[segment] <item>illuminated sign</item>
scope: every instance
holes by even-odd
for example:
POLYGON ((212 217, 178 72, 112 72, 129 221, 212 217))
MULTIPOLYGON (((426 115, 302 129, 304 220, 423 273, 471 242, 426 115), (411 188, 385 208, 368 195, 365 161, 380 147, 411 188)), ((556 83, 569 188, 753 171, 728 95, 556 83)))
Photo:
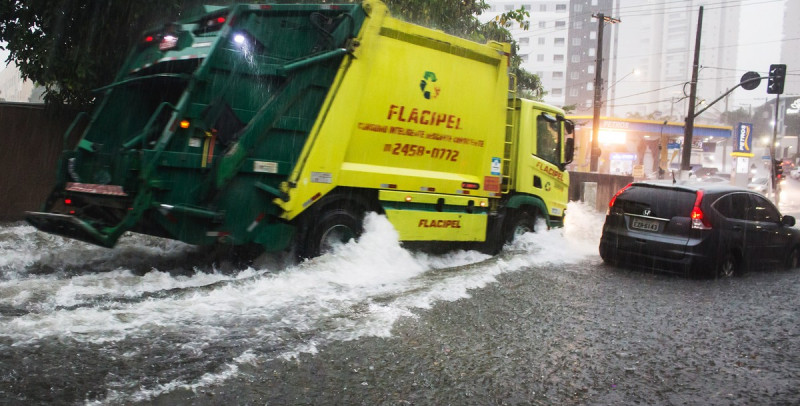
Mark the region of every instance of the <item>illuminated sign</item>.
POLYGON ((631 153, 611 153, 610 155, 610 159, 612 160, 627 161, 635 161, 637 158, 637 154, 631 153))
POLYGON ((622 145, 626 144, 626 132, 622 131, 613 131, 602 129, 599 132, 598 139, 599 143, 604 144, 613 144, 622 145))
POLYGON ((738 156, 753 156, 752 151, 752 130, 753 125, 750 123, 739 123, 736 128, 734 149, 731 155, 738 156))

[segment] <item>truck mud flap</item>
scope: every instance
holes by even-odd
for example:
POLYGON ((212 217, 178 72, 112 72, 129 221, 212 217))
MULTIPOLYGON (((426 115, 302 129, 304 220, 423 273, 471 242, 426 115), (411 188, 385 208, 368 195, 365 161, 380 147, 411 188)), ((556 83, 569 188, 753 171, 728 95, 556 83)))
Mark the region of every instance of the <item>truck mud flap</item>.
POLYGON ((53 213, 35 212, 26 212, 26 221, 38 229, 50 233, 83 241, 89 243, 109 248, 113 247, 116 241, 104 235, 89 224, 82 220, 74 216, 53 213))

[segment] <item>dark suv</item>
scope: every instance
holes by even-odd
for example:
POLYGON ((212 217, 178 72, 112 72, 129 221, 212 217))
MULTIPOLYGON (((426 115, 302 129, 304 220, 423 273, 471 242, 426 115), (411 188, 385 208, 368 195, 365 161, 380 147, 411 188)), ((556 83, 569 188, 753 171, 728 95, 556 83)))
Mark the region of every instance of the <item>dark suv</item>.
POLYGON ((601 257, 608 264, 625 263, 655 269, 692 275, 703 274, 711 276, 728 277, 747 269, 781 266, 796 268, 800 259, 800 230, 794 228, 795 218, 791 216, 781 216, 777 208, 763 196, 748 190, 727 185, 705 184, 679 184, 635 182, 620 190, 610 201, 599 249, 601 257))

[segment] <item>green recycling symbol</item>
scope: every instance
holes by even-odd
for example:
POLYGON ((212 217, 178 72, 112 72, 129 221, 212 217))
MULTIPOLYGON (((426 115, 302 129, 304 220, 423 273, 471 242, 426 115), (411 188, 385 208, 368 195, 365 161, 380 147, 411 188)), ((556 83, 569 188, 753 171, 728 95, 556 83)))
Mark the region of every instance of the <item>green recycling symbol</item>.
POLYGON ((420 83, 420 87, 422 91, 425 98, 427 99, 431 99, 431 93, 430 88, 433 87, 434 94, 433 97, 437 98, 440 90, 438 87, 428 86, 428 81, 432 82, 436 82, 437 80, 435 73, 430 71, 426 71, 423 78, 420 83))

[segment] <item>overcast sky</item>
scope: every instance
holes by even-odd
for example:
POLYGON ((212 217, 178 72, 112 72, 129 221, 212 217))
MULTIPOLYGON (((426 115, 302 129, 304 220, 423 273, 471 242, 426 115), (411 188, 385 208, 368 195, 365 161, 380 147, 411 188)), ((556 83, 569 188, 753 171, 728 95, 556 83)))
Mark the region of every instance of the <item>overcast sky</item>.
MULTIPOLYGON (((761 1, 755 2, 749 0, 741 8, 741 15, 737 63, 740 75, 745 71, 756 71, 765 75, 770 64, 783 63, 780 59, 784 5, 783 1, 761 1)), ((765 88, 766 83, 762 82, 759 88, 752 91, 747 91, 740 88, 733 92, 735 103, 742 105, 752 104, 757 105, 763 104, 767 96, 765 88)), ((736 104, 730 107, 735 108, 736 104)))

